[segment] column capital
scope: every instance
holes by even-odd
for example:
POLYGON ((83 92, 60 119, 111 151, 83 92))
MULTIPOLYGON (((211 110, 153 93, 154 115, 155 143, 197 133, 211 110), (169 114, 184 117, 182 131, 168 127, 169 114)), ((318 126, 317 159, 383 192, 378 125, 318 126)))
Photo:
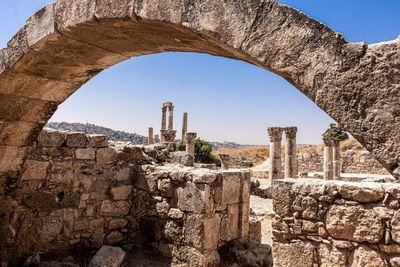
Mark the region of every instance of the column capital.
POLYGON ((295 139, 296 137, 297 131, 297 127, 285 127, 284 129, 285 135, 287 139, 295 139))
POLYGON ((268 134, 271 142, 280 142, 282 139, 283 128, 279 127, 269 127, 268 130, 268 134))
POLYGON ((193 132, 189 133, 186 133, 185 137, 185 141, 187 144, 191 144, 195 142, 193 141, 195 141, 197 137, 197 133, 192 133, 193 132))
POLYGON ((335 141, 336 142, 332 137, 327 136, 323 136, 323 141, 325 146, 332 147, 336 146, 335 145, 335 141))
POLYGON ((176 131, 172 130, 161 130, 161 133, 163 137, 163 141, 169 143, 173 142, 175 139, 176 135, 176 131))

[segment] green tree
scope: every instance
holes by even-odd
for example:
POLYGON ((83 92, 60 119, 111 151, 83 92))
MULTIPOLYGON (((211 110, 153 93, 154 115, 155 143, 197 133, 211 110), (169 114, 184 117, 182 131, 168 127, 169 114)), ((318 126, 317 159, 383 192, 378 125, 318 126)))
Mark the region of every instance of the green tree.
POLYGON ((345 130, 338 124, 330 124, 329 128, 322 134, 323 137, 327 137, 331 138, 336 141, 343 141, 349 139, 349 136, 345 130))
POLYGON ((177 151, 185 151, 186 149, 186 145, 185 141, 181 140, 183 141, 180 141, 177 145, 177 151))
POLYGON ((213 163, 214 161, 213 157, 212 156, 212 145, 211 145, 205 141, 199 138, 197 138, 195 144, 195 157, 197 162, 204 163, 213 163))

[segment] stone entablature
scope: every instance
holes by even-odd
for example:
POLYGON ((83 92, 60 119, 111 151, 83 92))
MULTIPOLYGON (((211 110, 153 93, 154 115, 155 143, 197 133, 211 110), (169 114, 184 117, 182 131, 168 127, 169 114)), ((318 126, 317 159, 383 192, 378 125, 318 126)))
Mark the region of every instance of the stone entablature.
POLYGON ((312 179, 286 179, 273 182, 273 203, 275 215, 272 223, 273 229, 273 244, 274 266, 280 267, 293 266, 350 266, 354 267, 375 266, 397 266, 400 261, 400 230, 399 223, 400 215, 398 198, 400 200, 400 185, 391 183, 359 183, 339 181, 324 181, 312 179))
POLYGON ((3 221, 8 234, 2 245, 1 260, 10 260, 10 267, 21 263, 11 261, 20 259, 36 250, 40 254, 52 251, 67 251, 77 246, 98 248, 105 244, 121 246, 128 244, 135 247, 152 246, 177 264, 190 262, 191 266, 210 266, 219 263, 218 247, 236 238, 247 238, 249 229, 250 173, 246 171, 225 171, 191 167, 184 167, 176 162, 169 164, 171 152, 169 145, 158 144, 149 146, 122 146, 110 147, 105 136, 88 136, 78 133, 42 132, 35 147, 35 151, 26 161, 23 174, 18 184, 12 215, 3 221))

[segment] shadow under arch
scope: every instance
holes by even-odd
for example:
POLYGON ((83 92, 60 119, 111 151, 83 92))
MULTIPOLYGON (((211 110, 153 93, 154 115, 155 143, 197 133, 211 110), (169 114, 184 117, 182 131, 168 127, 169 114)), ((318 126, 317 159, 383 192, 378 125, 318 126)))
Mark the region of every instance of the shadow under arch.
POLYGON ((389 171, 398 177, 400 157, 399 107, 400 93, 400 52, 400 40, 373 45, 361 43, 349 43, 341 35, 294 9, 271 0, 250 0, 245 2, 213 0, 196 1, 116 0, 60 0, 47 6, 28 19, 25 26, 9 41, 7 48, 0 50, 0 172, 2 176, 2 188, 7 187, 9 177, 17 176, 31 145, 44 125, 63 101, 83 84, 104 69, 135 56, 173 51, 206 53, 245 61, 277 74, 287 80, 343 126, 381 162, 389 171))

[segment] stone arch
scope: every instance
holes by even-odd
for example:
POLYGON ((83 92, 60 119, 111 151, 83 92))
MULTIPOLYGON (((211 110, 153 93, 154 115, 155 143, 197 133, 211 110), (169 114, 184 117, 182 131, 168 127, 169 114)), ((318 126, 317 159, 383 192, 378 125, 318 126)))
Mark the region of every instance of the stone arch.
POLYGON ((400 38, 394 41, 372 45, 347 42, 343 36, 294 9, 271 0, 226 1, 218 0, 203 0, 199 1, 183 0, 60 0, 47 6, 28 19, 25 26, 9 41, 7 48, 0 50, 0 154, 1 192, 7 194, 34 140, 46 122, 65 99, 96 74, 110 66, 135 56, 170 51, 199 52, 246 61, 273 72, 289 81, 343 126, 359 141, 392 173, 399 177, 400 151, 400 38))

